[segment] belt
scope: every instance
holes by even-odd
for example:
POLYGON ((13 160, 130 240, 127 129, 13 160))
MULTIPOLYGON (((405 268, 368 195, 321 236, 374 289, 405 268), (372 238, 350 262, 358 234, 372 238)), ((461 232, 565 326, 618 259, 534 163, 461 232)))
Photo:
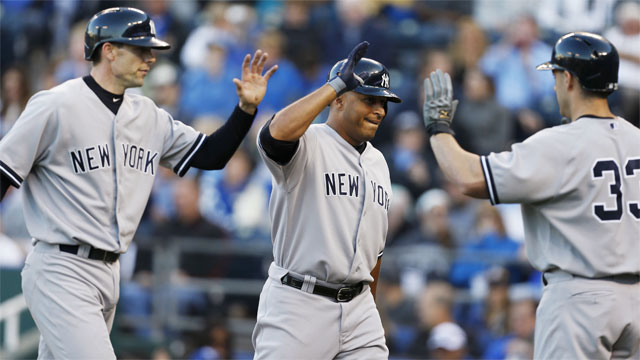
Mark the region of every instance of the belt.
MULTIPOLYGON (((111 263, 117 261, 120 255, 119 253, 110 252, 98 249, 91 247, 87 258, 95 260, 100 260, 111 263)), ((66 245, 60 244, 59 247, 60 251, 69 253, 77 255, 79 250, 80 246, 76 245, 66 245)))
MULTIPOLYGON (((627 273, 612 275, 601 277, 593 278, 572 274, 566 273, 575 278, 589 279, 594 280, 603 280, 626 284, 631 284, 640 283, 640 274, 631 273, 627 273)), ((542 278, 544 286, 548 284, 548 282, 545 278, 544 274, 552 272, 557 270, 552 271, 544 272, 542 278)))
MULTIPOLYGON (((312 293, 332 298, 339 302, 349 302, 359 294, 362 292, 363 286, 363 281, 357 284, 344 286, 337 288, 332 288, 319 285, 316 284, 313 289, 312 293)), ((301 290, 305 280, 294 277, 289 274, 287 274, 281 278, 282 284, 301 290)))

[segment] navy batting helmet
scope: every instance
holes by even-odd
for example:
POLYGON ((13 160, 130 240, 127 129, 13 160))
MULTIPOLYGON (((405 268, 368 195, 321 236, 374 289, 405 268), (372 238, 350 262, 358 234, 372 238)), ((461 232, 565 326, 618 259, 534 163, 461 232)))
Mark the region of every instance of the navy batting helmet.
MULTIPOLYGON (((357 87, 352 91, 366 95, 378 96, 387 98, 390 102, 400 103, 401 99, 389 90, 390 86, 390 81, 389 72, 385 66, 379 62, 368 58, 362 58, 356 65, 354 69, 354 74, 360 77, 364 82, 357 87)), ((343 59, 335 64, 331 69, 329 73, 328 79, 331 79, 338 75, 339 71, 347 60, 348 59, 343 59)))
POLYGON ((613 44, 600 35, 584 32, 574 32, 562 36, 556 43, 553 49, 551 61, 536 66, 536 70, 565 70, 577 76, 582 87, 589 91, 610 93, 618 89, 618 83, 619 54, 613 44))
POLYGON ((87 26, 85 34, 85 42, 84 47, 86 60, 91 60, 97 48, 102 44, 106 42, 130 44, 135 46, 148 47, 156 49, 170 49, 170 44, 156 38, 155 27, 154 23, 146 13, 138 9, 127 7, 117 7, 104 10, 94 15, 90 20, 87 26))

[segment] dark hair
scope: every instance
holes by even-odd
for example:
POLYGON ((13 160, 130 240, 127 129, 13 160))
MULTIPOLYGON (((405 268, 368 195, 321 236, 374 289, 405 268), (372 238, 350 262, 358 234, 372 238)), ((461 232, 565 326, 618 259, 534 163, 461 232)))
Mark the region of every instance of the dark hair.
MULTIPOLYGON (((102 47, 107 43, 107 41, 96 48, 92 55, 91 61, 92 61, 93 66, 95 66, 100 62, 101 58, 102 47)), ((118 48, 123 48, 124 44, 112 42, 108 42, 118 48)))

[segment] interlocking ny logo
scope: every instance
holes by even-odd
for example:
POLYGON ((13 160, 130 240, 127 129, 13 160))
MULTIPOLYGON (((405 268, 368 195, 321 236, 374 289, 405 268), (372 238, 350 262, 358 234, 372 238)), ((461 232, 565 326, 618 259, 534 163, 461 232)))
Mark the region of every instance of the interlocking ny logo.
POLYGON ((382 79, 381 86, 387 88, 389 87, 389 75, 387 74, 382 74, 382 79))

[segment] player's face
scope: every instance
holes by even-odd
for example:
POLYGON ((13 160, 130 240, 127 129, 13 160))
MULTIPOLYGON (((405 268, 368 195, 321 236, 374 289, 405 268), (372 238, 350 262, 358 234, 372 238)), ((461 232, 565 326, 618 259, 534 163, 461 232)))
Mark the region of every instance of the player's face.
POLYGON ((144 84, 144 79, 153 64, 155 63, 156 59, 152 49, 144 47, 131 46, 126 44, 121 47, 115 48, 116 54, 115 60, 112 64, 112 72, 117 82, 125 88, 139 87, 144 84))
POLYGON ((379 125, 382 121, 386 114, 385 107, 387 101, 385 97, 373 96, 361 94, 354 92, 347 92, 345 95, 345 103, 343 120, 343 126, 347 141, 353 145, 358 145, 370 140, 374 137, 379 125))

